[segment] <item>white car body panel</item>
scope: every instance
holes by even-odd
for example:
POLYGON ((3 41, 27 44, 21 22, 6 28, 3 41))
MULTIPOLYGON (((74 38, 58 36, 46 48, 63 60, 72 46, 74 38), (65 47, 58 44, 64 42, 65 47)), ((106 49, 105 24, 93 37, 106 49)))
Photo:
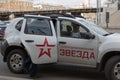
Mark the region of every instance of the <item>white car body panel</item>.
POLYGON ((22 46, 20 45, 21 41, 20 36, 20 32, 18 31, 14 28, 12 28, 16 26, 14 25, 16 25, 18 21, 22 20, 24 18, 17 18, 10 21, 12 22, 8 25, 10 26, 6 28, 5 33, 4 40, 5 38, 8 42, 9 44, 10 45, 8 46, 13 45, 22 46), (17 34, 17 35, 16 36, 16 34, 17 34), (10 36, 10 37, 9 38, 9 36, 10 36), (14 42, 13 43, 13 41, 14 41, 14 42))
POLYGON ((116 33, 112 34, 104 38, 103 42, 102 40, 99 48, 98 62, 99 64, 101 60, 106 53, 114 51, 120 51, 120 34, 116 33))

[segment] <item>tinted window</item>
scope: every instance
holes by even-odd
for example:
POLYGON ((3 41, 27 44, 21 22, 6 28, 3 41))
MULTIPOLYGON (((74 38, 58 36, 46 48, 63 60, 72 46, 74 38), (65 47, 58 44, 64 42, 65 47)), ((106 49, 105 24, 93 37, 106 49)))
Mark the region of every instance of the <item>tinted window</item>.
POLYGON ((51 36, 52 34, 50 23, 48 19, 44 19, 32 18, 27 18, 26 29, 25 28, 25 33, 30 34, 40 35, 44 35, 51 36))
POLYGON ((16 24, 15 28, 19 31, 20 31, 23 23, 23 20, 21 20, 16 24))

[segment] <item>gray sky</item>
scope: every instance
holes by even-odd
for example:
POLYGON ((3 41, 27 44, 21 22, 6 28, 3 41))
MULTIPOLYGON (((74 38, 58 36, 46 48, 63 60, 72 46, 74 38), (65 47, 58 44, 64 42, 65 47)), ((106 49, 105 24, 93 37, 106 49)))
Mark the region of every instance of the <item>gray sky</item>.
MULTIPOLYGON (((68 7, 78 6, 86 2, 86 0, 34 0, 34 2, 44 3, 58 5, 62 5, 68 7)), ((90 0, 91 6, 94 6, 95 8, 96 4, 96 0, 90 0)), ((102 5, 106 0, 101 0, 102 5)))

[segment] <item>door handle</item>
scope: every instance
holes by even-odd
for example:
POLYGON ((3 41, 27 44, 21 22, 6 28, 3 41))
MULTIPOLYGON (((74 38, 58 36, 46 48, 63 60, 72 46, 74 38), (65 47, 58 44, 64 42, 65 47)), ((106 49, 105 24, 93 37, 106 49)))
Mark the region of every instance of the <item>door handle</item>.
POLYGON ((25 40, 25 42, 29 42, 30 43, 35 41, 33 40, 25 40))
POLYGON ((66 42, 64 42, 60 41, 59 44, 66 44, 66 42))

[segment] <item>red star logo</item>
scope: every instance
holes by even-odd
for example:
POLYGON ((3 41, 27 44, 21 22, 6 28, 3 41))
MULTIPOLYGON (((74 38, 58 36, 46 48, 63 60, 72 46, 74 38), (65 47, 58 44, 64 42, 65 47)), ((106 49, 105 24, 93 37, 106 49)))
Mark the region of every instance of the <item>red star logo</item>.
POLYGON ((51 57, 50 50, 51 52, 51 48, 49 47, 54 47, 56 45, 50 45, 45 37, 45 40, 43 44, 36 44, 37 47, 43 47, 41 48, 40 48, 40 52, 38 58, 39 58, 45 54, 49 57, 51 57), (48 48, 45 50, 43 49, 48 48))

